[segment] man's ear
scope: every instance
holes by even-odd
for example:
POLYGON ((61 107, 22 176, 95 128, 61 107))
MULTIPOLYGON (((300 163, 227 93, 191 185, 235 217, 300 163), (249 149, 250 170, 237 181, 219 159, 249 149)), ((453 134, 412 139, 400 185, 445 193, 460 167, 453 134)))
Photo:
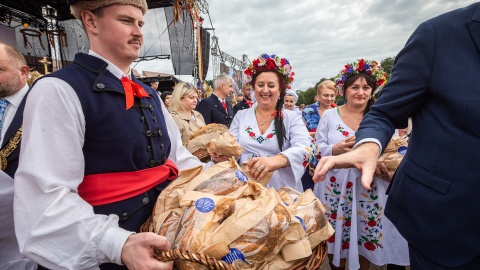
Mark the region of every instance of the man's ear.
POLYGON ((81 13, 82 22, 83 22, 86 31, 88 29, 90 32, 95 33, 97 32, 97 26, 96 21, 97 23, 97 18, 95 14, 88 10, 83 10, 81 13))
POLYGON ((22 66, 20 69, 21 75, 25 77, 26 78, 28 78, 29 72, 30 71, 29 67, 25 65, 26 66, 22 66))

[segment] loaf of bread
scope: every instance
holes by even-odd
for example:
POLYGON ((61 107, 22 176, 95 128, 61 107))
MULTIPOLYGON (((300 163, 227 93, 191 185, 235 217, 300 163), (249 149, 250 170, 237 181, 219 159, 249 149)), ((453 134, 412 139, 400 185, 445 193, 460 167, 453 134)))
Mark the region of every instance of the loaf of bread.
POLYGON ((277 190, 277 191, 281 198, 286 204, 287 205, 293 205, 296 201, 300 195, 301 193, 290 187, 286 186, 277 190))
POLYGON ((299 218, 303 221, 302 226, 304 226, 305 231, 308 236, 318 231, 327 225, 327 220, 319 204, 322 202, 316 200, 311 203, 307 205, 303 206, 298 206, 296 210, 297 210, 296 214, 297 218, 299 218))
POLYGON ((182 212, 180 211, 171 211, 168 215, 167 217, 162 224, 158 233, 158 234, 166 237, 169 242, 173 245, 182 217, 180 213, 182 212))
POLYGON ((291 217, 289 213, 282 204, 277 204, 273 210, 258 223, 230 244, 228 247, 238 249, 243 255, 247 264, 251 265, 263 262, 265 260, 265 256, 271 252, 279 243, 283 234, 289 227, 291 221, 291 217))
POLYGON ((217 195, 227 195, 238 189, 240 187, 246 185, 248 180, 245 174, 241 171, 236 168, 228 168, 224 170, 213 176, 209 179, 204 181, 193 190, 212 194, 217 195))

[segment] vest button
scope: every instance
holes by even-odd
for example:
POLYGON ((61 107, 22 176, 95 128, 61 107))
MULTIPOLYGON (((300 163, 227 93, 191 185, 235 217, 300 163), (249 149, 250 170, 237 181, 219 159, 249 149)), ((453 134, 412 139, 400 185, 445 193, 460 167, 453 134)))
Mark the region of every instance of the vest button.
POLYGON ((148 138, 149 137, 151 136, 151 131, 146 131, 145 134, 148 138))
POLYGON ((165 148, 164 144, 161 144, 161 149, 164 149, 165 148))
POLYGON ((149 199, 150 198, 147 197, 143 198, 142 203, 144 204, 148 204, 149 203, 149 199))
POLYGON ((149 166, 152 167, 154 167, 156 162, 154 161, 156 160, 150 160, 149 162, 149 166))
POLYGON ((147 151, 150 152, 151 152, 151 146, 147 146, 147 151))
POLYGON ((145 123, 145 118, 143 115, 140 119, 141 122, 144 123, 145 123))
POLYGON ((106 88, 104 87, 106 86, 102 83, 97 83, 96 87, 97 85, 97 88, 102 89, 106 88))
POLYGON ((124 212, 123 214, 122 212, 122 219, 124 220, 128 218, 128 212, 124 212))
POLYGON ((157 117, 154 117, 153 119, 155 123, 158 122, 157 117))

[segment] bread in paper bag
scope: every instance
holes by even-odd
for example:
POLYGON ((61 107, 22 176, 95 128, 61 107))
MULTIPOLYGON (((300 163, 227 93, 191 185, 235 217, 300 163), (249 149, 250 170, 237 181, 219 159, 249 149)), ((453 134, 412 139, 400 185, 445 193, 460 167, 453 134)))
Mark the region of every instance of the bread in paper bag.
POLYGON ((377 163, 377 167, 381 170, 381 163, 384 163, 388 170, 392 172, 396 171, 400 163, 403 159, 404 153, 408 145, 407 141, 403 138, 398 136, 394 136, 389 142, 385 149, 384 153, 380 156, 377 163))

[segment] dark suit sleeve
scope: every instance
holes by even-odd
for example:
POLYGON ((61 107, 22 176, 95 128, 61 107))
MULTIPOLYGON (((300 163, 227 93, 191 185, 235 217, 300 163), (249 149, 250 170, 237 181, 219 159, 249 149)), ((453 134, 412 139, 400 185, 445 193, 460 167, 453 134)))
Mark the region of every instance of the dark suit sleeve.
POLYGON ((435 40, 433 28, 429 22, 425 22, 419 26, 409 39, 405 46, 396 58, 391 79, 382 90, 378 100, 364 118, 356 134, 356 142, 366 138, 376 138, 382 143, 383 149, 392 137, 395 128, 403 128, 407 126, 408 117, 414 117, 415 115, 427 101, 429 96, 431 76, 432 72, 435 40))
POLYGON ((207 99, 202 99, 196 108, 196 112, 197 111, 202 114, 203 117, 205 121, 205 124, 210 124, 212 120, 211 117, 212 113, 211 112, 211 107, 207 99))
POLYGON ((233 105, 233 116, 234 118, 239 109, 239 104, 241 103, 237 103, 234 107, 233 105))

